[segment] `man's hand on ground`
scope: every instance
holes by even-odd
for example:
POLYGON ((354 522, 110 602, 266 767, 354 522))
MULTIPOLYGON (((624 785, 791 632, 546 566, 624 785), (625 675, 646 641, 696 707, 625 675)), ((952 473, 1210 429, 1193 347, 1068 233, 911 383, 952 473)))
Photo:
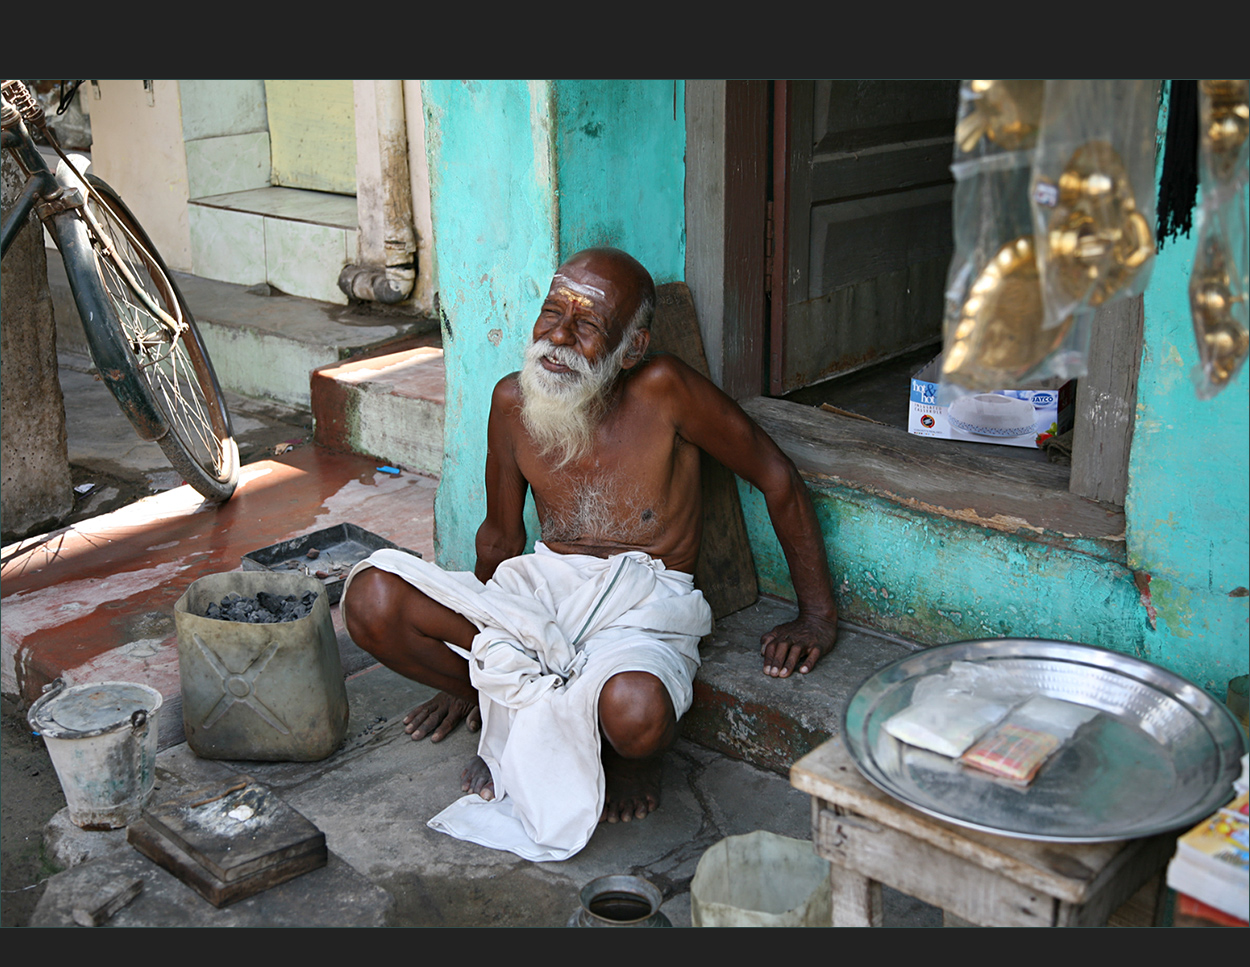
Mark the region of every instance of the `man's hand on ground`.
POLYGON ((462 699, 445 692, 440 692, 434 698, 420 705, 404 717, 405 730, 415 741, 430 735, 432 741, 437 742, 449 735, 461 720, 466 720, 469 731, 474 732, 481 728, 481 714, 477 703, 462 699))
POLYGON ((761 650, 764 674, 774 677, 789 677, 796 669, 803 675, 814 669, 821 656, 832 650, 836 634, 836 618, 832 620, 814 616, 801 616, 796 619, 778 626, 761 637, 761 650))

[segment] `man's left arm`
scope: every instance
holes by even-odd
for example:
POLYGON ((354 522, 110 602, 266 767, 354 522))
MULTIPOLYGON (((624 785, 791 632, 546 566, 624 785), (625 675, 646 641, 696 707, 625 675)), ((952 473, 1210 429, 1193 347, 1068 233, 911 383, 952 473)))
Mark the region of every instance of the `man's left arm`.
POLYGON ((689 367, 672 357, 668 372, 676 431, 761 491, 788 566, 799 607, 799 617, 773 629, 761 637, 764 673, 774 677, 787 677, 794 672, 807 673, 833 646, 836 635, 837 614, 822 533, 806 486, 793 462, 753 420, 727 394, 689 367))

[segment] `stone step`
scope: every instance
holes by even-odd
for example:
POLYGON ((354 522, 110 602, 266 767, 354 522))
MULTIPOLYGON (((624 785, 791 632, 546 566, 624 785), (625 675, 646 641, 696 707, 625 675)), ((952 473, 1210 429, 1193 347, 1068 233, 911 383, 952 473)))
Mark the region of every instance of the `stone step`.
POLYGON ((312 373, 311 400, 317 445, 344 452, 361 454, 404 469, 436 475, 442 472, 445 369, 437 334, 413 339, 404 348, 320 367, 312 373))
MULTIPOLYGON (((432 334, 437 346, 438 322, 424 317, 396 314, 371 306, 342 306, 286 295, 264 284, 248 288, 175 272, 175 279, 196 320, 223 389, 256 399, 268 399, 308 410, 311 404, 310 380, 313 370, 393 345, 410 346, 415 338, 432 334)), ((62 262, 53 250, 48 253, 48 277, 56 314, 58 347, 85 353, 87 345, 62 262)))

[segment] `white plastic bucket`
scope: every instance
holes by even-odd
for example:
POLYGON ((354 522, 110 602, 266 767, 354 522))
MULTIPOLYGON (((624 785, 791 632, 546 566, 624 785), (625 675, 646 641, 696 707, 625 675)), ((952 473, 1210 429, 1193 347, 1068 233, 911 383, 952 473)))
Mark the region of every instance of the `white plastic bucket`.
POLYGON ((729 837, 711 846, 700 859, 691 886, 691 923, 697 927, 759 926, 772 927, 831 926, 832 906, 829 862, 815 854, 811 842, 782 836, 765 831, 756 831, 745 835, 729 837))
POLYGON ((60 678, 49 685, 27 714, 30 725, 44 740, 64 792, 71 821, 86 830, 124 828, 138 819, 154 788, 157 745, 157 714, 163 700, 159 692, 146 685, 124 682, 88 683, 67 688, 60 678))

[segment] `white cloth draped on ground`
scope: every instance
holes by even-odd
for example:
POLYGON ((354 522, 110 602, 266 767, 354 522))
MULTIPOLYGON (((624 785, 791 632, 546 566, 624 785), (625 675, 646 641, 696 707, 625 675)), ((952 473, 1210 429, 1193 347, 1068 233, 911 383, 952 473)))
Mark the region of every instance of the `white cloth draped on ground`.
POLYGON ((489 802, 469 793, 430 820, 428 825, 458 838, 509 851, 534 861, 562 860, 580 851, 594 831, 605 802, 605 780, 600 754, 597 699, 608 678, 625 670, 654 673, 666 686, 679 718, 690 706, 700 638, 711 630, 711 611, 689 574, 668 570, 663 563, 642 552, 624 552, 609 558, 555 553, 539 542, 534 553, 504 561, 485 585, 470 572, 450 572, 402 551, 381 549, 356 568, 372 565, 395 574, 470 620, 480 629, 469 651, 447 645, 468 659, 471 681, 479 691, 482 720, 479 753, 491 771, 496 799, 489 802))

